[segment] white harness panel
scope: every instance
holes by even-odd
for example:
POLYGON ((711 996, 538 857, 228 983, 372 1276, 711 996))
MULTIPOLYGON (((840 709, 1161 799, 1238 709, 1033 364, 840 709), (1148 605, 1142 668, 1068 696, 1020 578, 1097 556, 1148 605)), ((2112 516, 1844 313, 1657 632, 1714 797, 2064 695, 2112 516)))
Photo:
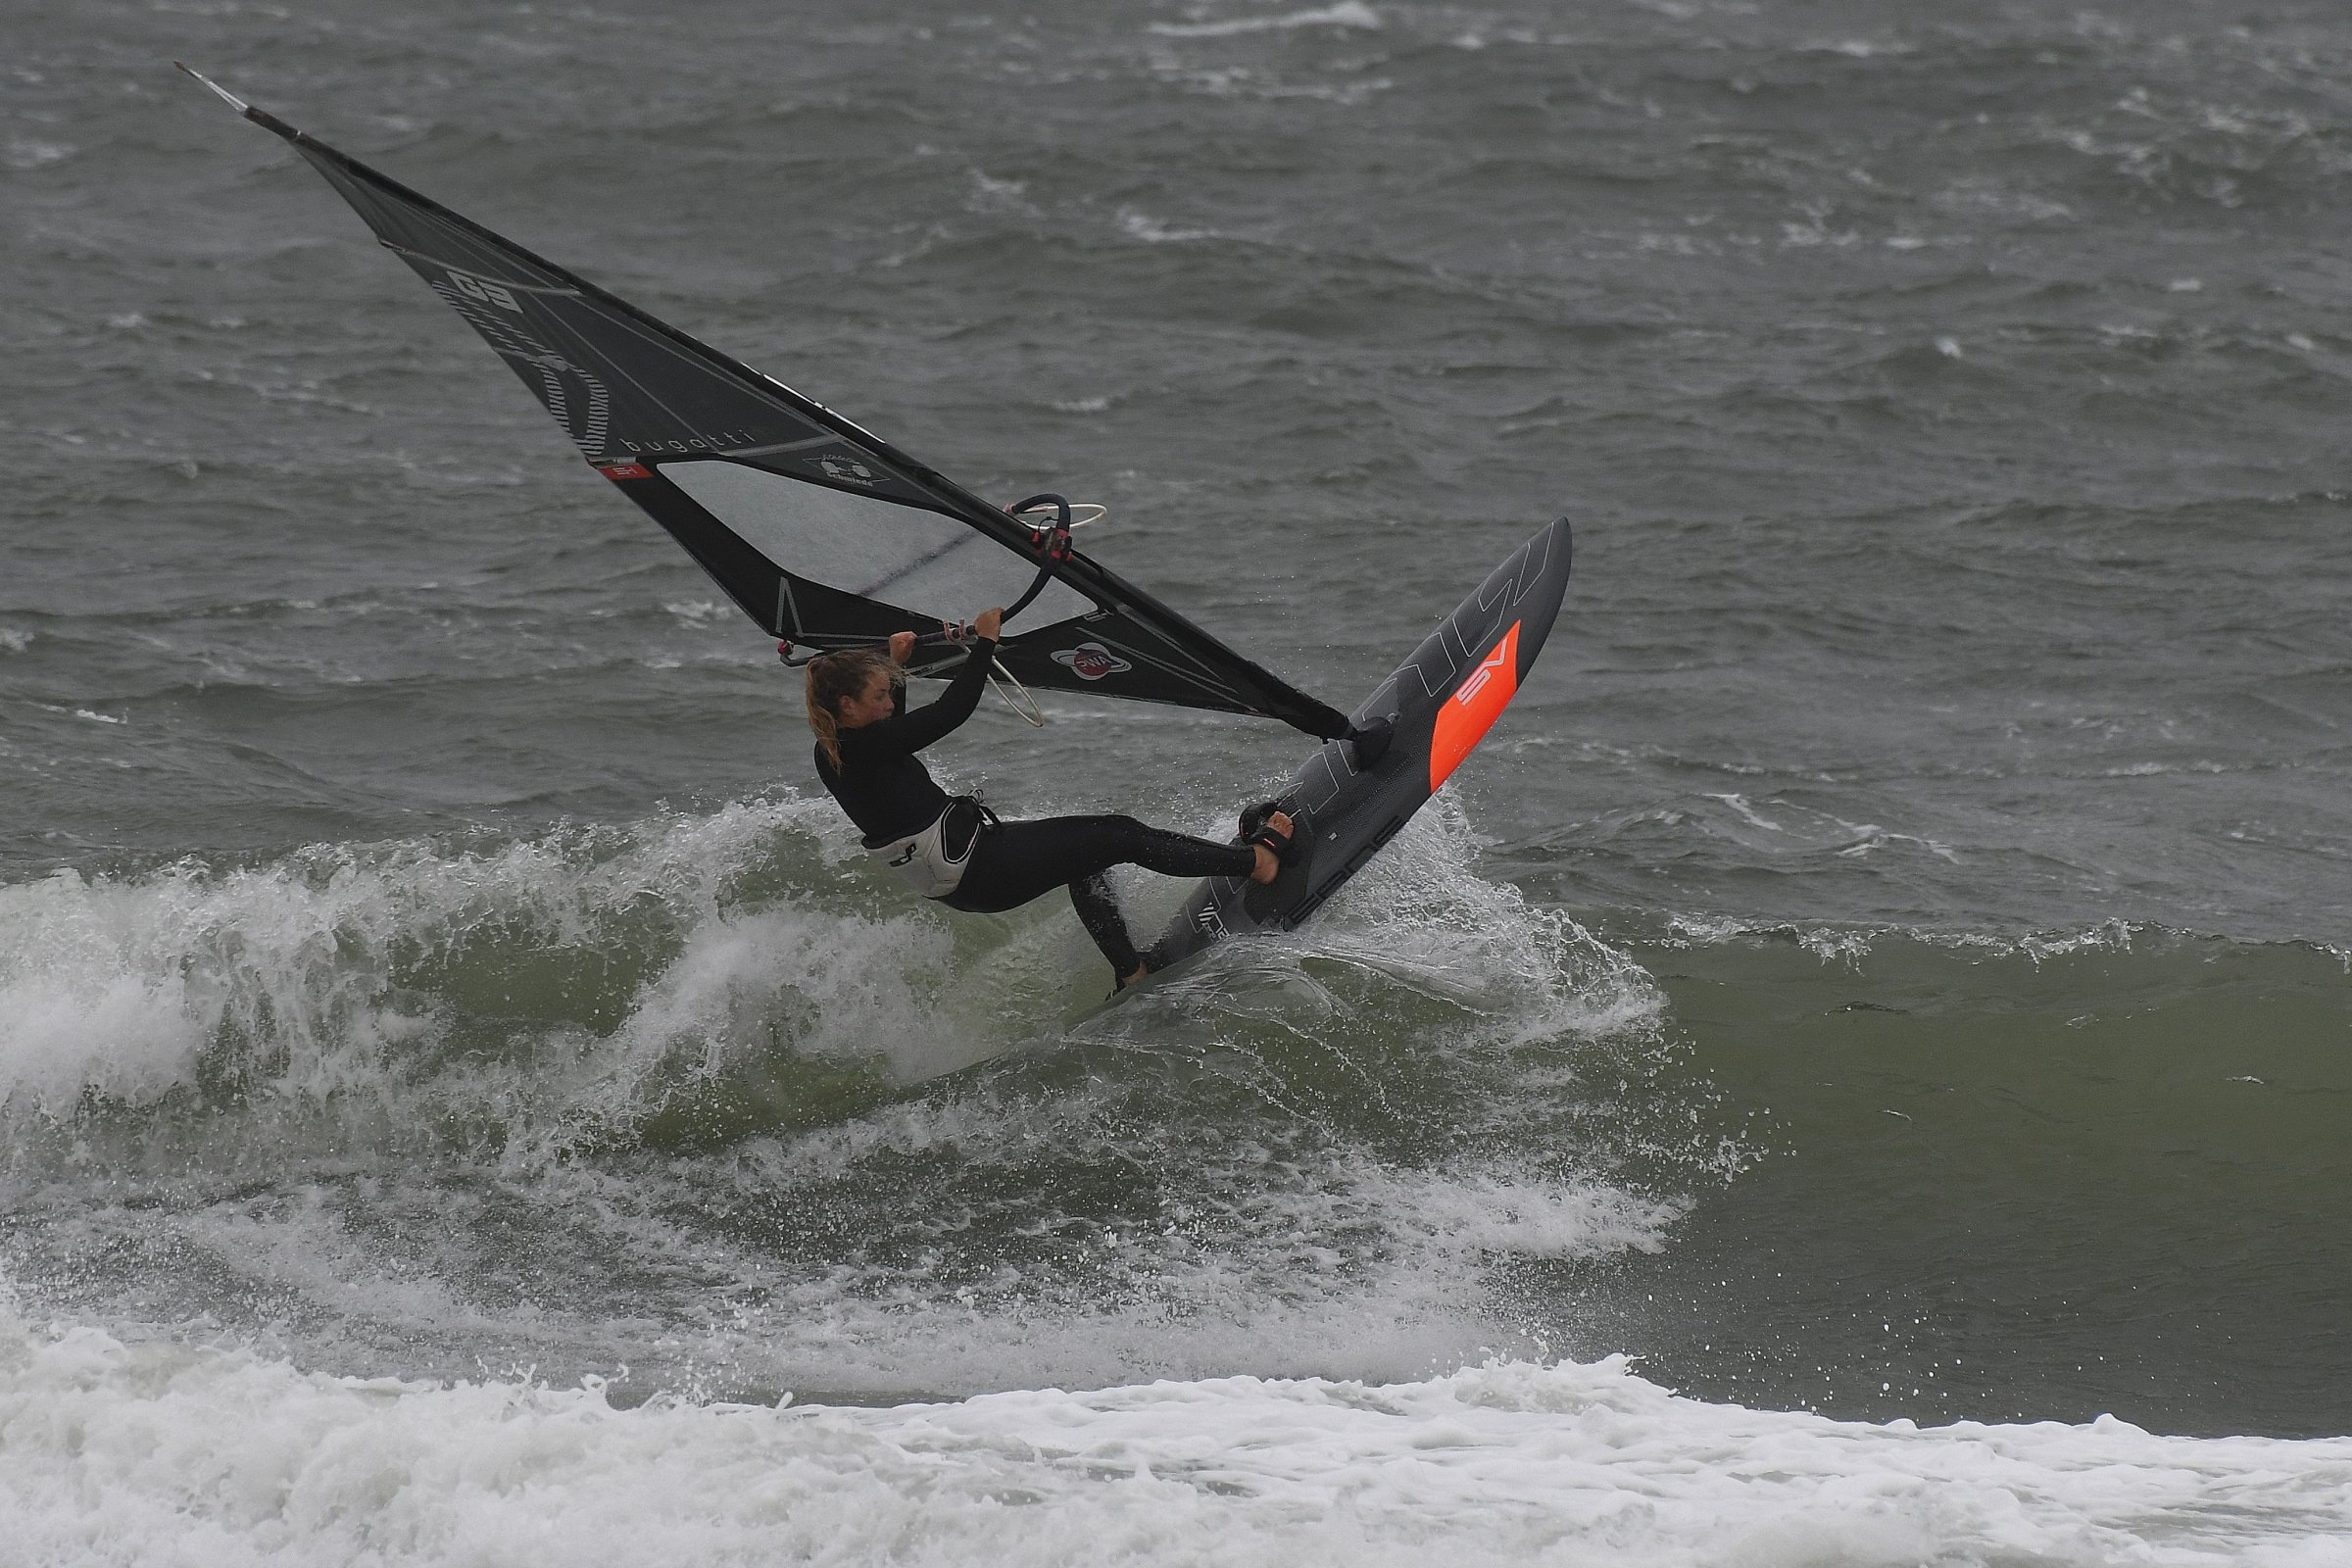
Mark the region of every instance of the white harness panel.
POLYGON ((956 798, 934 821, 919 831, 872 848, 869 853, 883 859, 916 894, 929 899, 943 899, 956 892, 988 816, 986 809, 968 798, 956 798), (947 844, 948 823, 956 813, 956 807, 970 805, 979 815, 960 856, 952 855, 947 844))

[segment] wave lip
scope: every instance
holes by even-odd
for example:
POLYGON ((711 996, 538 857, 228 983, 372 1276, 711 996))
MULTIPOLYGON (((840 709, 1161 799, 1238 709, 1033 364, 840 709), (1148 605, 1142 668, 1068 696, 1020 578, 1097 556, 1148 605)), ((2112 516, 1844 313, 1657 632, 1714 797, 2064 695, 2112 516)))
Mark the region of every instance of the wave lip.
MULTIPOLYGON (((413 840, 369 846, 315 845, 263 863, 215 865, 191 858, 136 875, 60 873, 0 891, 0 1104, 62 1121, 94 1102, 150 1109, 197 1096, 210 1102, 318 1104, 359 1096, 407 1100, 417 1083, 462 1079, 471 1063, 503 1057, 554 1079, 557 1058, 574 1059, 584 1077, 635 1081, 669 1059, 704 1061, 740 1032, 762 1036, 806 1020, 804 1050, 833 1050, 823 1017, 749 1018, 781 993, 836 995, 864 1003, 865 1023, 899 998, 874 999, 857 971, 896 940, 873 920, 811 912, 791 887, 747 905, 744 883, 777 876, 777 858, 821 861, 829 852, 807 803, 788 798, 734 805, 708 815, 671 814, 626 829, 556 829, 535 838, 482 846, 413 840)), ((908 934, 900 967, 922 970, 939 945, 908 934)))
POLYGON ((1635 1375, 1621 1356, 1590 1364, 1506 1362, 1396 1385, 1235 1377, 1071 1394, 1050 1389, 886 1408, 695 1403, 673 1399, 616 1409, 596 1378, 573 1390, 498 1380, 451 1385, 319 1376, 245 1352, 122 1344, 91 1328, 45 1333, 12 1320, 0 1334, 0 1480, 15 1498, 16 1540, 35 1559, 682 1564, 776 1560, 1018 1564, 1118 1559, 1136 1562, 1421 1564, 1434 1560, 1742 1563, 1981 1561, 2310 1564, 2352 1546, 2352 1439, 2161 1438, 2108 1416, 2084 1425, 1868 1425, 1683 1398, 1635 1375))

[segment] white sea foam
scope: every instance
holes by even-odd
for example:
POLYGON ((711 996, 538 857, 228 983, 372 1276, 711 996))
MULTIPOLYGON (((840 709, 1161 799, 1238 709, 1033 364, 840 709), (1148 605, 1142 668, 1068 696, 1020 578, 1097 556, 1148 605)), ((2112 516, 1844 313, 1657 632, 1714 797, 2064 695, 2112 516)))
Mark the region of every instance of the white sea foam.
POLYGON ((1180 243, 1220 237, 1213 230, 1170 227, 1143 213, 1132 209, 1122 209, 1118 215, 1121 229, 1130 236, 1150 244, 1180 243))
POLYGON ((0 1325, 0 1472, 14 1551, 25 1561, 156 1564, 298 1563, 700 1564, 796 1561, 940 1564, 1407 1564, 1488 1562, 1787 1565, 1981 1562, 2309 1565, 2352 1561, 2352 1441, 2159 1438, 2108 1417, 2084 1426, 1874 1426, 1695 1402, 1642 1380, 1624 1363, 1497 1363, 1425 1381, 1389 1384, 1227 1377, 1071 1394, 1048 1389, 885 1408, 658 1402, 614 1409, 594 1380, 575 1390, 498 1380, 449 1386, 325 1377, 243 1351, 120 1342, 94 1329, 0 1325))
MULTIPOLYGON (((876 1250, 822 1277, 733 1257, 727 1268, 760 1298, 741 1322, 712 1322, 694 1354, 722 1387, 855 1388, 874 1394, 1115 1385, 1153 1378, 1193 1379, 1234 1373, 1401 1379, 1458 1366, 1494 1346, 1538 1352, 1545 1340, 1494 1312, 1493 1271, 1540 1258, 1566 1259, 1658 1250, 1683 1205, 1507 1160, 1463 1159, 1461 1169, 1412 1170, 1353 1149, 1265 1155, 1188 1143, 1120 1149, 1075 1119, 1048 1116, 1028 1131, 1052 1135, 1040 1151, 1051 1163, 1116 1170, 1122 1157, 1169 1172, 1157 1202, 1112 1218, 1074 1215, 1049 1200, 1026 1208, 1023 1226, 1063 1242, 1055 1256, 1024 1257, 962 1243, 975 1212, 956 1188, 934 1189, 939 1210, 914 1227, 928 1244, 894 1267, 876 1250), (1195 1180, 1176 1163, 1187 1156, 1205 1167, 1195 1180), (993 1253, 987 1275, 973 1278, 968 1265, 993 1253)), ((978 1117, 959 1135, 971 1149, 1005 1136, 1005 1121, 978 1117)), ((979 1181, 1020 1178, 981 1157, 965 1165, 979 1181)))
POLYGON ((1293 81, 1264 71, 1243 67, 1197 70, 1178 68, 1172 61, 1155 64, 1155 73, 1164 79, 1212 96, 1271 101, 1315 100, 1352 108, 1395 86, 1394 77, 1360 77, 1340 81, 1293 81))
POLYGON ((1442 790, 1298 936, 1317 953, 1358 960, 1397 978, 1416 980, 1449 997, 1478 1004, 1502 1024, 1510 1044, 1552 1034, 1593 1039, 1645 1028, 1663 1018, 1664 998, 1645 972, 1558 910, 1534 907, 1516 887, 1475 874, 1481 841, 1455 791, 1442 790))
MULTIPOLYGON (((385 1084, 384 1053, 435 1024, 436 1002, 405 977, 474 940, 520 931, 537 951, 608 948, 651 907, 685 937, 684 967, 651 982, 616 1045, 624 1061, 723 1025, 727 994, 791 983, 790 964, 832 985, 845 966, 819 934, 833 922, 810 919, 774 953, 760 951, 720 893, 778 835, 822 815, 788 798, 662 820, 632 833, 559 833, 480 852, 417 842, 368 848, 319 847, 253 867, 217 869, 190 860, 140 876, 87 878, 72 870, 0 890, 0 1101, 62 1116, 87 1093, 140 1104, 193 1082, 198 1057, 213 1047, 239 1051, 272 1093, 314 1097, 385 1084)), ((792 919, 788 911, 766 915, 768 937, 792 919)))
POLYGON ((707 1076, 723 1069, 730 1050, 787 1041, 792 1054, 806 1056, 885 1055, 905 1079, 932 1075, 974 1059, 970 1053, 945 1056, 925 1047, 936 1042, 942 1023, 918 999, 944 985, 953 943, 943 926, 903 919, 871 919, 800 907, 716 917, 693 928, 678 955, 642 992, 613 1043, 629 1067, 641 1070, 686 1057, 707 1076))
POLYGON ((1343 0, 1340 4, 1304 11, 1275 15, 1232 18, 1218 21, 1190 24, 1154 23, 1148 29, 1158 35, 1174 37, 1218 37, 1267 31, 1316 27, 1378 29, 1384 24, 1378 13, 1360 0, 1343 0))
POLYGON ((78 150, 72 144, 40 141, 28 138, 10 139, 1 158, 9 168, 20 171, 35 170, 70 158, 78 150))
POLYGON ((2077 930, 2007 936, 1893 925, 1810 926, 1781 921, 1753 921, 1723 915, 1676 914, 1667 919, 1670 946, 1718 946, 1758 939, 1788 941, 1824 959, 1853 964, 1870 956, 1877 945, 1886 942, 1913 942, 1929 948, 1975 951, 2040 960, 2083 951, 2132 952, 2135 939, 2183 940, 2186 934, 2147 924, 2111 920, 2077 930))
POLYGON ((1707 793, 1705 798, 1721 802, 1728 806, 1750 825, 1772 832, 1782 831, 1782 824, 1763 816, 1750 806, 1744 796, 1737 793, 1707 793))

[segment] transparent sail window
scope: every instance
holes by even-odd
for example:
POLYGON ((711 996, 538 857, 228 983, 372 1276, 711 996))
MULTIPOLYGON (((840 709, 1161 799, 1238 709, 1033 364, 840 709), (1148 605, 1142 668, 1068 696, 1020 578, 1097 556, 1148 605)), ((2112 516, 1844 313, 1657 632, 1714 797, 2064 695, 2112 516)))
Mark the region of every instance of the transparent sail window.
MULTIPOLYGON (((1035 565, 960 521, 927 511, 788 478, 723 459, 664 463, 659 471, 777 566, 807 579, 886 604, 921 618, 966 619, 989 607, 1010 605, 1035 580, 1035 565)), ((1014 621, 1012 632, 1028 632, 1096 609, 1086 597, 1055 579, 1014 621)))

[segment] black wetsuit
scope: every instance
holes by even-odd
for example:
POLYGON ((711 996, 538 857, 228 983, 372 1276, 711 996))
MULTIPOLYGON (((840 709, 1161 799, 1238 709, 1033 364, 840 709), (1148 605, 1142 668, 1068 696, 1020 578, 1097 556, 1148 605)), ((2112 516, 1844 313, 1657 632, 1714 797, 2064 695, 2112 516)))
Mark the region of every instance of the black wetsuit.
POLYGON ((972 714, 984 688, 996 642, 984 639, 975 644, 965 663, 936 702, 912 712, 906 711, 904 687, 893 683, 893 716, 868 725, 837 730, 842 765, 836 770, 820 745, 814 751, 818 776, 861 832, 865 848, 875 848, 926 828, 951 805, 951 798, 933 780, 915 753, 947 735, 972 714))
MULTIPOLYGON (((1186 876, 1248 876, 1255 865, 1254 852, 1247 845, 1218 844, 1155 828, 1124 815, 1092 815, 984 824, 974 812, 971 831, 978 834, 960 882, 942 902, 968 912, 1000 912, 1030 902, 1056 886, 1066 886, 1082 924, 1122 978, 1142 964, 1103 872, 1114 864, 1133 863, 1162 874, 1186 876)), ((914 755, 968 719, 976 707, 996 645, 983 639, 937 702, 908 712, 902 689, 894 689, 891 718, 837 732, 843 764, 836 769, 819 746, 814 755, 820 779, 863 834, 866 847, 875 848, 925 829, 953 803, 914 755)), ((967 839, 949 843, 949 854, 960 854, 967 839)))

